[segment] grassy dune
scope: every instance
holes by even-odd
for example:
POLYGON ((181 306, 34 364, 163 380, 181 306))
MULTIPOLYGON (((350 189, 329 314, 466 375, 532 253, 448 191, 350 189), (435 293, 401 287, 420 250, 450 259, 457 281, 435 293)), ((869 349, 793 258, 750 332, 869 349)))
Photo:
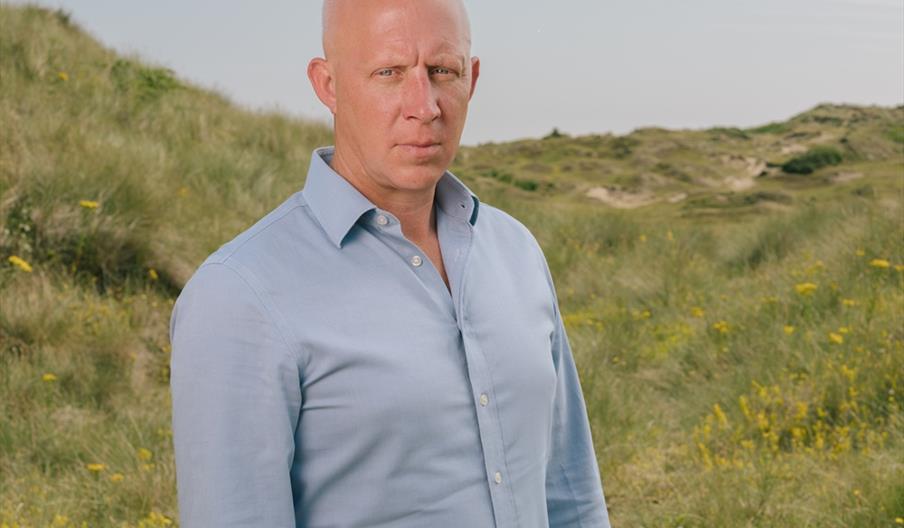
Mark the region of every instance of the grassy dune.
MULTIPOLYGON (((904 109, 822 105, 788 120, 751 129, 670 130, 642 129, 625 136, 551 137, 461 149, 453 169, 483 200, 509 211, 532 229, 547 254, 579 368, 614 526, 685 527, 726 526, 896 526, 904 522, 904 485, 901 396, 904 384, 904 109)), ((0 469, 0 527, 174 527, 177 513, 169 410, 167 325, 174 296, 204 257, 301 187, 312 148, 332 142, 329 129, 279 115, 247 112, 218 95, 186 84, 168 71, 102 48, 60 12, 0 5, 0 469)))

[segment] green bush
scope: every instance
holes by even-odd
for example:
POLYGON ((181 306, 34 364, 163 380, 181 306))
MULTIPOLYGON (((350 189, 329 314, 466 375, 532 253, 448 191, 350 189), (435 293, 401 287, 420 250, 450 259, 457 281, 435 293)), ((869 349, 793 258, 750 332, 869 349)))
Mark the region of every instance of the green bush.
POLYGON ((534 191, 538 189, 539 185, 536 181, 528 179, 517 179, 513 182, 516 187, 523 189, 521 190, 530 191, 534 191))
POLYGON ((904 144, 904 124, 895 124, 889 126, 886 131, 886 136, 894 142, 904 144))
POLYGON ((633 138, 625 136, 621 136, 613 139, 610 144, 610 147, 612 155, 615 159, 624 159, 629 157, 633 152, 633 148, 639 145, 639 141, 633 138))
POLYGON ((547 135, 543 137, 544 141, 546 139, 554 139, 558 138, 569 137, 567 134, 561 133, 557 127, 554 127, 552 131, 547 135))
POLYGON ((841 153, 833 147, 819 146, 811 149, 807 152, 788 161, 781 166, 783 171, 787 173, 800 174, 809 174, 820 168, 831 165, 836 165, 842 162, 843 158, 841 153))
POLYGON ((754 134, 782 134, 786 132, 790 131, 790 127, 786 123, 780 122, 767 123, 768 124, 753 128, 747 131, 754 134))

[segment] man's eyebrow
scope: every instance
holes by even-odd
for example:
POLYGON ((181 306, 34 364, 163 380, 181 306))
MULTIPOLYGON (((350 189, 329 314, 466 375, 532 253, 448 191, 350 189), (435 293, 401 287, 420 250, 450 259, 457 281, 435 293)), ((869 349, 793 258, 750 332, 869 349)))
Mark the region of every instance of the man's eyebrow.
MULTIPOLYGON (((447 64, 452 63, 456 65, 460 68, 464 68, 467 62, 467 58, 462 55, 446 52, 439 52, 441 53, 428 54, 426 60, 429 65, 435 65, 438 63, 443 63, 447 64)), ((407 64, 408 57, 403 54, 390 52, 376 57, 372 60, 372 64, 380 66, 386 66, 388 65, 395 66, 407 64)))
POLYGON ((460 68, 464 68, 467 61, 464 56, 450 53, 439 53, 430 57, 428 61, 433 63, 442 62, 450 62, 454 63, 460 67, 460 68))

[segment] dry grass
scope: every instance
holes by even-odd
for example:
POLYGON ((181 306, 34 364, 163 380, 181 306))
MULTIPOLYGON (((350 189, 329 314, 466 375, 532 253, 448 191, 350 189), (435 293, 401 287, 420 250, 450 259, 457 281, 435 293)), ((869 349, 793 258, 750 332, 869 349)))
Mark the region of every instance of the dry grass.
MULTIPOLYGON (((583 385, 614 526, 892 526, 904 513, 901 391, 904 359, 904 216, 904 153, 897 133, 904 109, 820 106, 789 121, 749 130, 669 131, 649 128, 624 137, 555 138, 465 149, 453 169, 486 201, 513 213, 536 233, 550 262, 583 385), (774 169, 797 151, 829 140, 846 156, 843 164, 793 178, 774 169), (603 186, 646 192, 660 200, 631 210, 616 210, 585 197, 586 189, 603 186), (751 189, 732 193, 730 179, 764 160, 772 164, 751 189), (863 174, 855 180, 838 179, 836 170, 863 174), (662 198, 686 192, 682 203, 662 198)), ((167 330, 171 305, 184 281, 205 256, 301 187, 311 149, 331 142, 329 130, 278 115, 245 113, 219 96, 187 85, 167 72, 101 48, 57 11, 0 6, 0 259, 0 527, 173 527, 177 512, 169 411, 167 330)))

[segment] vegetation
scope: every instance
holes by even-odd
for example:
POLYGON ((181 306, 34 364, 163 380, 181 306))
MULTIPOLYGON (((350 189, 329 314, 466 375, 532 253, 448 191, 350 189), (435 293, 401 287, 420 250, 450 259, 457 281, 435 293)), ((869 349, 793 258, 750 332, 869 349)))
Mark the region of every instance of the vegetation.
MULTIPOLYGON (((904 388, 904 224, 904 155, 897 137, 904 109, 821 105, 789 120, 750 130, 671 131, 649 127, 625 136, 598 135, 490 144, 460 150, 453 170, 486 202, 510 211, 537 235, 550 264, 582 382, 613 526, 891 527, 904 522, 904 502, 901 392, 904 388), (859 155, 816 167, 809 178, 790 177, 778 168, 799 154, 824 146, 841 149, 842 141, 859 155)), ((103 49, 70 22, 65 13, 0 5, 0 359, 0 527, 164 527, 178 524, 168 394, 168 317, 177 292, 203 258, 301 187, 312 148, 332 142, 328 129, 279 115, 244 112, 216 94, 195 88, 167 71, 103 49)))
POLYGON ((782 170, 788 173, 801 174, 809 174, 823 167, 831 165, 836 165, 842 162, 842 154, 836 149, 831 147, 819 146, 811 149, 806 153, 800 156, 793 158, 782 165, 782 170))

